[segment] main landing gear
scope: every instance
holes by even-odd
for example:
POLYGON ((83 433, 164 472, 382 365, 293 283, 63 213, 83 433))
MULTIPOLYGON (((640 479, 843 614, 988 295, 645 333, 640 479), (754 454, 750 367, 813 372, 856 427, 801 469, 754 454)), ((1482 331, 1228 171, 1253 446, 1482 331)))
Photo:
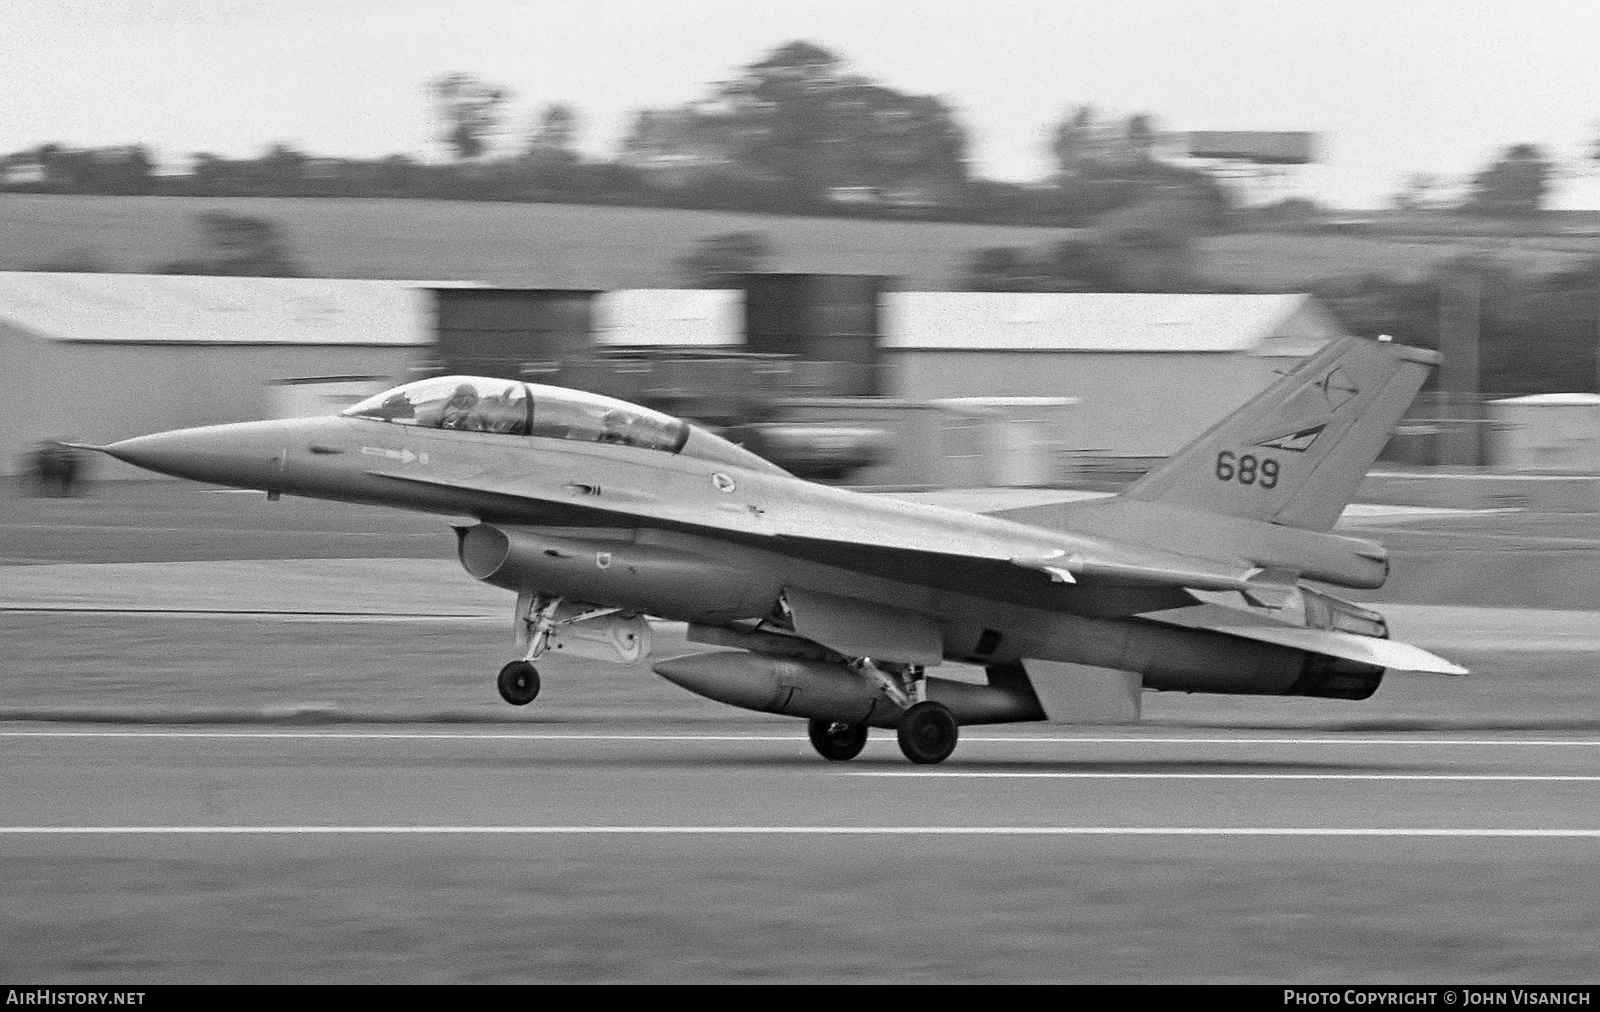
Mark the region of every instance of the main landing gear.
POLYGON ((855 758, 863 749, 868 737, 868 726, 864 723, 857 723, 812 719, 808 725, 809 739, 818 753, 830 761, 842 762, 855 758))
POLYGON ((949 708, 938 702, 924 701, 913 705, 904 712, 897 727, 897 738, 903 754, 914 764, 937 764, 949 757, 956 748, 959 733, 956 718, 949 708))
MULTIPOLYGON (((858 674, 874 683, 881 693, 903 709, 896 729, 898 742, 905 757, 915 764, 937 764, 948 758, 958 745, 959 726, 954 713, 945 704, 927 700, 925 673, 919 665, 878 664, 864 657, 850 665, 858 674)), ((865 723, 811 719, 808 726, 809 739, 817 752, 830 761, 848 761, 861 753, 868 738, 868 728, 865 723)))

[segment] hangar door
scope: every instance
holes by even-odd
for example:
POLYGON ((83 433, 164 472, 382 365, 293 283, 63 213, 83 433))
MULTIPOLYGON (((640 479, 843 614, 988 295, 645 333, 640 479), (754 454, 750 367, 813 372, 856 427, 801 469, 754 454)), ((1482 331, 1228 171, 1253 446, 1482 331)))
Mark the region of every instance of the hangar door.
POLYGON ((887 279, 880 276, 760 273, 744 275, 746 298, 746 345, 749 352, 798 356, 795 384, 813 396, 867 396, 881 394, 879 371, 880 322, 879 301, 887 279), (816 380, 805 379, 814 372, 816 380))
POLYGON ((593 302, 598 293, 592 290, 436 288, 436 352, 446 372, 516 379, 554 377, 563 364, 592 350, 593 302))

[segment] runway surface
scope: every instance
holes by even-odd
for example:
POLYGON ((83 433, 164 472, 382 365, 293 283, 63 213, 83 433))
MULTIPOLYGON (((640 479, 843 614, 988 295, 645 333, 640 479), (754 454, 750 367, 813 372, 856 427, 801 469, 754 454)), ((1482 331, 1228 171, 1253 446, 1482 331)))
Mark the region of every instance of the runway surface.
POLYGON ((592 724, 580 732, 442 727, 282 729, 11 726, 1 731, 0 938, 10 976, 41 982, 707 982, 1247 981, 1281 983, 1593 981, 1600 893, 1591 871, 1600 853, 1600 738, 1539 734, 1412 735, 1178 734, 1133 730, 1086 734, 969 731, 954 759, 931 770, 908 765, 882 733, 855 762, 831 765, 812 754, 797 725, 730 723, 713 733, 651 733, 592 724))
POLYGON ((1600 836, 1600 738, 1515 735, 1330 736, 1144 733, 1133 729, 1100 735, 968 729, 956 758, 932 769, 910 765, 899 755, 892 733, 878 732, 857 762, 829 764, 813 754, 798 721, 743 730, 733 721, 715 733, 650 733, 632 729, 497 732, 431 727, 381 730, 15 728, 0 731, 6 776, 1 834, 143 828, 151 832, 261 830, 512 828, 548 832, 700 830, 976 832, 1177 831, 1223 836, 1274 830, 1316 836, 1356 832, 1600 836))

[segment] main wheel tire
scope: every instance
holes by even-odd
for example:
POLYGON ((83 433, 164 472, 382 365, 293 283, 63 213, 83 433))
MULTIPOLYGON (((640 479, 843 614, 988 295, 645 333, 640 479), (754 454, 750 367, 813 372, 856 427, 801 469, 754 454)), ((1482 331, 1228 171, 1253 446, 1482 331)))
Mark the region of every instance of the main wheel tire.
POLYGON ((837 762, 848 761, 861 753, 868 738, 869 729, 865 723, 839 722, 812 718, 807 725, 810 740, 817 752, 826 759, 837 762))
POLYGON ((919 764, 937 764, 950 756, 956 747, 959 733, 958 724, 952 711, 941 703, 925 701, 913 705, 904 712, 897 727, 898 742, 903 753, 911 762, 919 764))
POLYGON ((536 698, 540 690, 540 677, 535 667, 527 661, 515 661, 508 664, 500 671, 497 681, 498 692, 506 702, 518 706, 526 705, 536 698))

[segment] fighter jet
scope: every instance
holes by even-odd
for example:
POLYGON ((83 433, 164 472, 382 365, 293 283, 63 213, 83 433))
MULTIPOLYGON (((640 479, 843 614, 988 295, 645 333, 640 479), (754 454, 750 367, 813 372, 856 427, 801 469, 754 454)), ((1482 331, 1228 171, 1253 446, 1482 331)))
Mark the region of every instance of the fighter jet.
POLYGON ((455 376, 411 381, 331 417, 217 425, 132 438, 97 449, 147 469, 215 484, 472 518, 455 524, 459 561, 470 576, 514 593, 518 655, 498 673, 498 692, 511 705, 531 704, 541 689, 535 661, 568 653, 635 665, 651 655, 651 618, 687 623, 689 641, 720 649, 657 661, 653 670, 681 687, 731 705, 806 719, 816 752, 834 762, 857 757, 873 728, 893 729, 912 763, 940 763, 955 750, 961 725, 1050 720, 1071 722, 1108 708, 1134 718, 1142 690, 1367 699, 1388 669, 1461 674, 1464 669, 1417 647, 1390 640, 1383 616, 1312 585, 1379 588, 1391 569, 1383 546, 1331 530, 1439 356, 1396 344, 1344 337, 1325 346, 1119 495, 981 515, 804 481, 708 430, 654 410, 586 392, 501 379, 455 376), (946 662, 983 668, 984 679, 929 675, 946 662))

